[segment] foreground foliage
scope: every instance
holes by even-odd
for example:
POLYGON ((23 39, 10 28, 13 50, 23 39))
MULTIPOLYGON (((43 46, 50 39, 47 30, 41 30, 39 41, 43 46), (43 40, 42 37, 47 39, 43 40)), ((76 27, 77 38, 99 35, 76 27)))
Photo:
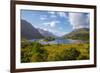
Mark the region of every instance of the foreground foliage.
POLYGON ((61 61, 76 60, 84 60, 89 59, 89 44, 85 43, 87 44, 83 43, 85 44, 81 43, 83 44, 51 44, 43 45, 37 42, 33 42, 23 41, 25 42, 21 42, 21 62, 25 63, 28 62, 43 62, 47 61, 45 62, 50 61, 61 61))

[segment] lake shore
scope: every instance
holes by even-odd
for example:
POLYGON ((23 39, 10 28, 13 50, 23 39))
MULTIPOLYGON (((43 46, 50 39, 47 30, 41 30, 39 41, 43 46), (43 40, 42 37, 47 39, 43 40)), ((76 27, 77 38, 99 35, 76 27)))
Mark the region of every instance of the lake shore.
POLYGON ((39 42, 41 44, 69 44, 78 43, 76 44, 82 43, 86 43, 86 41, 80 40, 67 39, 57 39, 50 41, 46 41, 43 39, 31 39, 33 40, 29 40, 29 42, 39 42))

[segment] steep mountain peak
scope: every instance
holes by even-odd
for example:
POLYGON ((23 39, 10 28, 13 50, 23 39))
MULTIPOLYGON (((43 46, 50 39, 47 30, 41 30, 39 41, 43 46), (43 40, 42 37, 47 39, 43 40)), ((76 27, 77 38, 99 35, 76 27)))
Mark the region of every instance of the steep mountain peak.
POLYGON ((39 38, 43 38, 43 37, 39 32, 33 25, 32 27, 32 24, 25 20, 21 20, 21 37, 27 39, 32 39, 36 38, 34 39, 39 38))
POLYGON ((42 28, 37 28, 39 32, 40 32, 42 36, 47 37, 57 37, 51 32, 46 30, 40 29, 42 28))

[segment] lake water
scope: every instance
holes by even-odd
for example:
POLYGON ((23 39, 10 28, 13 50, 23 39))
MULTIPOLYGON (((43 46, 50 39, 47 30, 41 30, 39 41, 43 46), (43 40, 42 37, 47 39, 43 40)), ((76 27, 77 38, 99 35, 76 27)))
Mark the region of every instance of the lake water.
POLYGON ((42 44, 68 44, 82 42, 80 40, 76 40, 68 39, 54 39, 56 40, 45 42, 47 41, 43 41, 43 39, 33 39, 28 41, 32 42, 37 41, 42 44))

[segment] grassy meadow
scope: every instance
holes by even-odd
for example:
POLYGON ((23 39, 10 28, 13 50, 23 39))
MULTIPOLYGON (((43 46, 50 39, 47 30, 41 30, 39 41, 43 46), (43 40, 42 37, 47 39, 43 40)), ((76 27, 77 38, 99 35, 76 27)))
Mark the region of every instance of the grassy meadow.
POLYGON ((33 42, 23 41, 25 42, 21 42, 21 61, 22 63, 33 62, 42 62, 57 61, 62 61, 77 60, 85 60, 89 59, 89 43, 84 43, 70 44, 49 44, 43 45, 37 42, 33 42))

